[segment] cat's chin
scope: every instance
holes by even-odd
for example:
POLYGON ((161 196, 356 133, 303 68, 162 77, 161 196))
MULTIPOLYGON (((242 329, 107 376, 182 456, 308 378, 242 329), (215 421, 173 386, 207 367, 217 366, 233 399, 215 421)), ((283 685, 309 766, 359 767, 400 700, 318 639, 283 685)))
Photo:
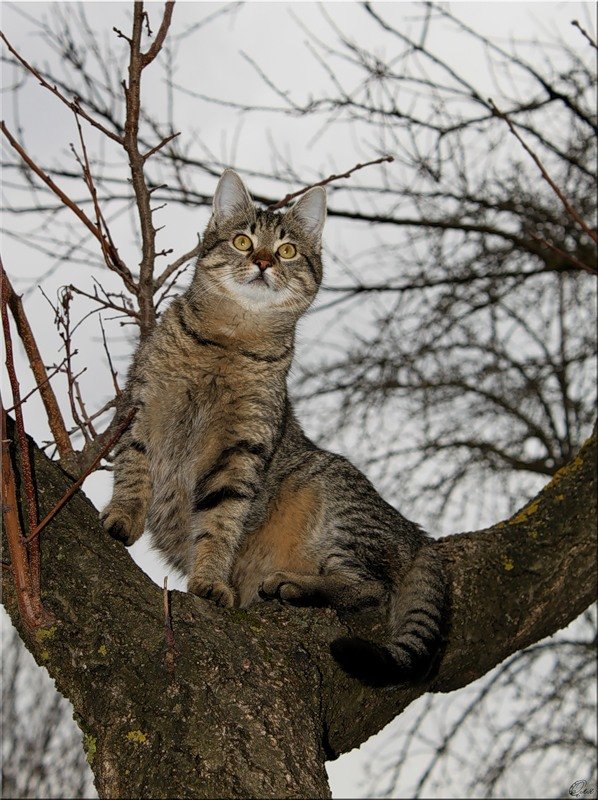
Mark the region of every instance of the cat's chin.
POLYGON ((261 309, 274 308, 280 305, 287 297, 288 291, 284 289, 278 290, 267 284, 265 280, 259 278, 245 283, 241 283, 236 281, 227 285, 227 289, 237 303, 243 307, 249 309, 261 309))

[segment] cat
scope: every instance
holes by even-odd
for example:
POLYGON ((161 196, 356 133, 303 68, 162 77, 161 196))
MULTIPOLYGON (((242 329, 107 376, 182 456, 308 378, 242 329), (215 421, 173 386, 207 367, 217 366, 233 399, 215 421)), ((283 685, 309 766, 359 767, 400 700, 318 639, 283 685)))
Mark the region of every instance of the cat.
POLYGON ((148 339, 138 348, 127 381, 128 402, 139 410, 114 453, 114 496, 101 516, 106 532, 129 547, 142 535, 146 521, 154 544, 170 565, 188 577, 188 591, 228 608, 274 598, 298 605, 328 605, 349 610, 387 602, 389 611, 387 644, 382 645, 356 637, 343 637, 331 643, 331 652, 348 674, 377 687, 423 680, 437 661, 443 637, 447 592, 444 570, 425 533, 382 499, 367 478, 344 457, 319 449, 303 432, 287 395, 287 376, 292 360, 297 320, 313 302, 322 280, 321 237, 326 215, 326 192, 321 186, 307 190, 285 214, 256 208, 240 176, 227 168, 219 179, 194 276, 189 288, 173 301, 148 339))

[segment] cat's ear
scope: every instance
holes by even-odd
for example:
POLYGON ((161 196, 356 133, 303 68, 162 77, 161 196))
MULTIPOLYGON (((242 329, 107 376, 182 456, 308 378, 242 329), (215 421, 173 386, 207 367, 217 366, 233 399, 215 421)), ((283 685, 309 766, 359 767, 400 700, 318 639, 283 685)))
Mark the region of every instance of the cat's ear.
POLYGON ((231 169, 226 169, 219 180, 213 200, 213 211, 214 219, 218 222, 234 216, 244 215, 251 219, 255 214, 253 203, 244 183, 235 171, 231 169))
POLYGON ((315 238, 320 238, 326 218, 326 192, 324 188, 320 186, 312 188, 299 198, 288 213, 288 214, 294 218, 309 235, 315 238))

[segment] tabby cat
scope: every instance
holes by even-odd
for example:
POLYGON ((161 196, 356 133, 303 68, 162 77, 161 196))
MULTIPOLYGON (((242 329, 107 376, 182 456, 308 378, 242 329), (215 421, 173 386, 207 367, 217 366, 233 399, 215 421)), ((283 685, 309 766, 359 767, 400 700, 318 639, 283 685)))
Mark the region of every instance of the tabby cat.
POLYGON ((154 544, 170 564, 188 577, 188 591, 224 606, 246 606, 271 597, 301 605, 326 605, 351 609, 388 602, 389 632, 386 646, 355 637, 339 638, 330 645, 333 655, 348 673, 374 686, 417 681, 426 677, 439 652, 446 599, 445 574, 424 533, 380 497, 368 479, 343 457, 320 449, 304 435, 288 397, 286 380, 292 361, 296 323, 315 298, 322 279, 321 236, 326 214, 326 192, 320 186, 307 191, 285 214, 256 209, 239 175, 226 169, 218 184, 193 281, 186 292, 174 300, 149 338, 138 348, 129 376, 126 393, 138 412, 115 452, 113 498, 101 516, 107 533, 129 546, 142 535, 146 521, 154 544))

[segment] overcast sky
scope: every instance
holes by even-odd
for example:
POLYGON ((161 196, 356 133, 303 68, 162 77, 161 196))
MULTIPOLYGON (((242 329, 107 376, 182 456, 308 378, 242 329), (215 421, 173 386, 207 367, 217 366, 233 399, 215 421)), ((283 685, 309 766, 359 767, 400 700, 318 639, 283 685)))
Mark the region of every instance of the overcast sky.
MULTIPOLYGON (((244 50, 278 86, 300 101, 314 95, 328 79, 306 45, 307 31, 330 39, 330 28, 325 16, 329 14, 347 35, 377 53, 381 59, 393 57, 393 45, 354 3, 249 3, 182 40, 176 63, 175 82, 182 88, 218 98, 254 105, 277 105, 278 98, 241 55, 244 50)), ((202 140, 224 163, 245 168, 268 169, 272 162, 270 134, 306 181, 353 165, 357 159, 377 156, 368 151, 368 141, 347 131, 344 139, 334 127, 322 131, 309 119, 250 117, 241 122, 228 109, 204 104, 180 93, 174 110, 182 139, 191 139, 194 130, 200 132, 202 140)), ((477 31, 505 42, 512 38, 522 42, 559 36, 581 48, 580 36, 569 23, 577 17, 595 35, 594 4, 573 2, 499 3, 450 3, 460 18, 477 31)), ((67 143, 77 140, 72 114, 47 92, 29 80, 19 107, 19 121, 28 152, 44 165, 72 162, 67 143)), ((20 291, 30 288, 53 266, 53 260, 10 236, 12 230, 26 230, 32 221, 5 214, 2 248, 6 269, 20 291)), ((19 11, 38 19, 55 11, 51 3, 4 3, 2 7, 2 29, 25 57, 39 64, 57 62, 32 24, 19 11)), ((484 96, 493 91, 492 75, 481 48, 463 45, 463 38, 444 34, 440 26, 433 31, 428 46, 471 80, 484 96)), ((176 208, 163 209, 159 223, 165 225, 158 247, 173 247, 175 256, 191 248, 207 220, 207 211, 176 208)), ((359 797, 364 767, 381 740, 378 736, 360 749, 339 759, 329 770, 335 797, 359 797)), ((116 3, 86 3, 86 14, 99 42, 114 41, 113 25, 126 31, 130 24, 130 4, 116 3)), ((56 359, 57 341, 48 307, 38 291, 26 294, 26 306, 48 364, 56 359)), ((325 235, 327 249, 345 253, 371 246, 380 232, 343 226, 325 235)), ((218 3, 179 2, 175 8, 171 36, 182 36, 198 21, 222 7, 218 3)), ((407 33, 418 28, 423 5, 415 3, 377 3, 380 13, 407 33)), ((344 333, 328 323, 324 331, 314 315, 303 324, 299 358, 308 357, 308 350, 318 340, 340 341, 344 333)), ((98 407, 110 395, 109 377, 105 367, 90 369, 81 380, 92 407, 98 407)), ((143 92, 149 108, 166 122, 166 91, 157 71, 148 70, 143 92)), ((87 280, 94 270, 65 265, 42 281, 51 298, 59 286, 74 280, 87 280)), ((132 555, 154 580, 161 583, 166 570, 142 539, 131 550, 132 555)), ((128 214, 123 214, 113 225, 124 258, 135 264, 135 241, 128 214)), ((87 481, 84 489, 99 508, 109 499, 110 481, 106 473, 98 473, 87 481)), ((27 429, 39 440, 47 437, 41 404, 34 398, 27 405, 27 429)), ((124 374, 131 345, 124 328, 111 330, 120 372, 124 374)), ((97 324, 77 343, 84 361, 97 362, 99 335, 97 324)), ((4 176, 3 200, 17 206, 25 199, 4 176)), ((16 127, 15 108, 5 94, 3 116, 13 131, 16 127)), ((32 385, 21 353, 18 366, 24 392, 32 385)), ((197 189, 211 195, 216 179, 205 178, 196 184, 197 189)), ((150 3, 152 27, 157 29, 162 3, 150 3)), ((257 192, 273 190, 273 184, 257 179, 251 187, 257 192)), ((543 61, 547 54, 528 47, 527 56, 543 61)), ((15 79, 11 69, 2 71, 5 87, 15 79)), ((98 141, 89 133, 90 151, 100 153, 98 141)), ((334 267, 330 264, 326 280, 334 280, 334 267)), ((116 151, 107 150, 106 157, 117 159, 116 151)), ((185 586, 171 576, 170 586, 185 586)), ((10 394, 3 374, 4 397, 10 394)), ((58 4, 67 13, 71 13, 67 4, 58 4)))

